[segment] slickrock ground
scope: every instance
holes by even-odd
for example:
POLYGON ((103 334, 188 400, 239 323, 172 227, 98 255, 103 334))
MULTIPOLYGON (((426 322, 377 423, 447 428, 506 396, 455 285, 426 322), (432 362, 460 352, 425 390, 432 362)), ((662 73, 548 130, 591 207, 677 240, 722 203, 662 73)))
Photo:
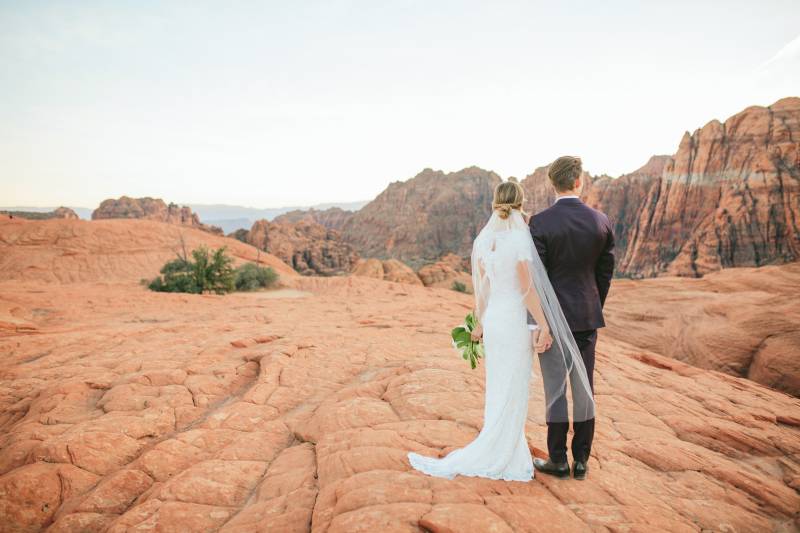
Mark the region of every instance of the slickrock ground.
POLYGON ((616 338, 699 367, 718 370, 734 375, 747 377, 760 383, 800 397, 800 271, 800 262, 782 266, 730 269, 710 274, 701 279, 681 279, 669 277, 637 281, 615 280, 613 296, 607 305, 608 333, 616 338))
MULTIPOLYGON (((469 478, 435 479, 409 469, 406 452, 442 454, 473 439, 482 423, 483 370, 472 371, 450 348, 448 332, 471 307, 471 297, 454 292, 363 278, 284 277, 292 289, 221 296, 151 293, 123 275, 112 283, 62 277, 8 277, 4 268, 0 275, 0 309, 31 327, 3 331, 0 343, 0 527, 5 531, 436 531, 795 531, 800 523, 800 400, 745 379, 705 370, 634 347, 609 330, 600 336, 596 381, 599 417, 590 477, 584 482, 536 477, 530 484, 469 478)), ((532 379, 527 439, 540 456, 545 434, 537 368, 532 379)), ((616 314, 636 286, 632 284, 611 295, 610 305, 616 314)))
POLYGON ((30 221, 0 217, 0 280, 34 280, 48 282, 75 282, 80 281, 103 282, 135 281, 156 276, 165 262, 175 258, 178 252, 182 253, 181 237, 188 252, 203 243, 212 249, 227 245, 228 253, 236 262, 260 260, 264 266, 270 266, 284 277, 297 275, 290 267, 277 258, 240 241, 210 234, 195 228, 151 220, 56 220, 30 221))

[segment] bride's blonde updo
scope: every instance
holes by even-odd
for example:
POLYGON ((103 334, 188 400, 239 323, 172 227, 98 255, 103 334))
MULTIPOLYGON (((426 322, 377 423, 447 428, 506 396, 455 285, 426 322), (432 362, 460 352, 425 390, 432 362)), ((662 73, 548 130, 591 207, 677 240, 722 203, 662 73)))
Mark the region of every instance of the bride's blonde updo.
POLYGON ((497 185, 494 191, 494 196, 492 206, 493 210, 498 211, 498 216, 502 219, 507 219, 510 215, 513 209, 521 210, 524 199, 524 192, 520 184, 515 181, 506 181, 497 185))

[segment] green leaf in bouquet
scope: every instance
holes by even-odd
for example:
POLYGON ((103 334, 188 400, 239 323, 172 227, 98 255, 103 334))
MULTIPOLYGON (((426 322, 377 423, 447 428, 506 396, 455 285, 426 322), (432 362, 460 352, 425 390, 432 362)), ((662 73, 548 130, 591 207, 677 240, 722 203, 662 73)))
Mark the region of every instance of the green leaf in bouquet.
POLYGON ((473 313, 470 313, 466 315, 465 319, 465 323, 468 328, 469 332, 475 329, 476 322, 473 313))
POLYGON ((472 369, 476 369, 480 358, 484 356, 484 350, 483 345, 479 342, 472 340, 471 333, 477 325, 477 321, 471 312, 465 318, 465 326, 459 326, 452 329, 451 336, 454 344, 461 353, 463 359, 469 362, 472 369))
POLYGON ((462 326, 461 326, 454 328, 451 332, 451 336, 454 341, 457 341, 467 330, 462 326))
POLYGON ((453 335, 453 339, 457 344, 462 343, 468 343, 472 342, 471 339, 470 333, 462 328, 461 327, 461 331, 456 332, 454 329, 453 335))

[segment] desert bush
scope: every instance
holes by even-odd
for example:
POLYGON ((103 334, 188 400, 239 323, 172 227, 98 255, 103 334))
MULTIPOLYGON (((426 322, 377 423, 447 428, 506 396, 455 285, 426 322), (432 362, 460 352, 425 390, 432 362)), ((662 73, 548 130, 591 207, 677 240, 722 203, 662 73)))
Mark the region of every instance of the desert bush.
POLYGON ((262 267, 254 263, 246 263, 238 267, 235 272, 235 286, 237 291, 251 291, 263 288, 268 288, 274 285, 278 279, 278 274, 270 267, 262 267))
POLYGON ((453 281, 452 287, 451 285, 452 290, 463 293, 468 293, 468 290, 466 284, 462 282, 458 281, 453 281))
POLYGON ((235 287, 235 274, 232 264, 232 259, 225 254, 225 246, 211 252, 204 244, 191 252, 191 259, 183 255, 166 263, 160 270, 161 275, 150 282, 149 286, 150 290, 165 292, 179 292, 194 293, 213 292, 220 294, 233 291, 235 287))
POLYGON ((192 266, 190 261, 183 259, 177 259, 168 262, 160 270, 161 275, 152 280, 147 287, 151 290, 162 292, 178 292, 201 293, 200 285, 195 280, 192 274, 192 266))
POLYGON ((247 240, 249 232, 248 230, 240 228, 229 234, 228 233, 228 237, 231 237, 243 242, 247 243, 247 240))
POLYGON ((234 269, 232 259, 225 254, 226 246, 212 251, 203 245, 187 254, 183 239, 181 239, 182 252, 176 252, 177 258, 165 263, 160 270, 161 275, 150 281, 142 280, 152 291, 173 292, 196 293, 211 292, 222 294, 234 291, 250 291, 274 286, 280 276, 270 267, 262 267, 256 263, 246 263, 234 269))
POLYGON ((208 291, 212 291, 221 294, 235 290, 235 273, 232 266, 233 262, 231 258, 224 253, 226 248, 224 246, 216 250, 212 254, 205 245, 192 251, 192 255, 194 260, 194 276, 201 287, 201 292, 208 291))

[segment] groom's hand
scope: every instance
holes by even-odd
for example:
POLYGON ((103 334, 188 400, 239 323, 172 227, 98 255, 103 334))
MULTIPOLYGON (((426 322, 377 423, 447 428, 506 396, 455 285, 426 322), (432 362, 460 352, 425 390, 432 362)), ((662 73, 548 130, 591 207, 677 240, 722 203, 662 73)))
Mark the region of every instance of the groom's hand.
POLYGON ((553 340, 548 327, 540 327, 536 332, 534 348, 537 353, 541 353, 545 352, 550 349, 553 340))

